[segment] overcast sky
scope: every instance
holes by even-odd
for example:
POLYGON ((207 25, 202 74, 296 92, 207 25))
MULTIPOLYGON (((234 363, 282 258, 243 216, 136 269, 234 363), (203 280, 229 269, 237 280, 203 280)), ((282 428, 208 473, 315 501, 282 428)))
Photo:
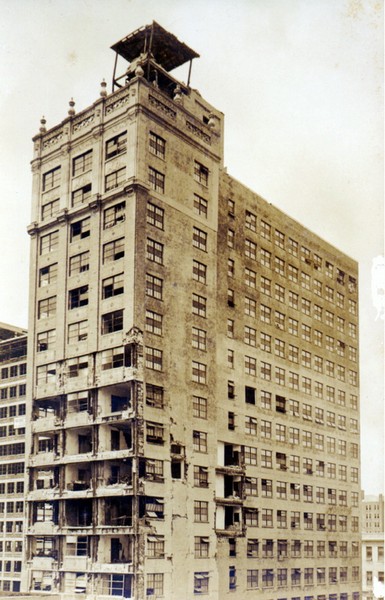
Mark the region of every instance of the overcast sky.
MULTIPOLYGON (((210 102, 225 114, 225 163, 230 174, 329 242, 359 261, 360 273, 362 457, 362 488, 372 494, 383 491, 383 434, 384 412, 383 377, 383 321, 376 317, 371 285, 372 260, 383 254, 383 13, 383 2, 375 0, 93 0, 0 0, 0 176, 1 180, 0 233, 2 243, 0 255, 0 321, 27 327, 29 238, 25 231, 30 219, 32 136, 38 132, 40 117, 45 114, 48 128, 66 118, 70 97, 75 99, 77 111, 97 100, 102 77, 110 84, 114 58, 111 45, 137 28, 156 20, 202 56, 193 63, 191 84, 210 102)), ((182 68, 176 74, 186 81, 187 71, 182 68)))

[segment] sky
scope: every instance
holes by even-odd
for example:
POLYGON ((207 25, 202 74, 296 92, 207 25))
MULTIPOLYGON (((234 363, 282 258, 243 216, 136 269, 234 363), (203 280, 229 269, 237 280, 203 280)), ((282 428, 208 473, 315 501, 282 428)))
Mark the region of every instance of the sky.
MULTIPOLYGON (((32 137, 38 133, 42 114, 50 128, 66 118, 69 99, 74 98, 78 112, 98 99, 101 79, 105 78, 110 93, 114 54, 109 47, 132 31, 155 20, 201 55, 193 63, 191 85, 225 115, 225 164, 230 174, 261 196, 359 262, 360 275, 362 487, 368 495, 384 492, 384 431, 383 320, 377 313, 373 291, 373 266, 383 254, 383 1, 371 0, 188 0, 0 0, 0 241, 0 321, 23 327, 27 327, 29 239, 26 230, 30 220, 32 137)), ((186 81, 188 71, 181 66, 174 75, 186 81)))

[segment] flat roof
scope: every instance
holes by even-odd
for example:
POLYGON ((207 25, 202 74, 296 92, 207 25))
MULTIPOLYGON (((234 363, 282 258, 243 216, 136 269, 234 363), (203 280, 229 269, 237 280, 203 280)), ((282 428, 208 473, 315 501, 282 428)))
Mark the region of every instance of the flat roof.
POLYGON ((141 53, 151 52, 156 62, 164 68, 168 72, 200 55, 180 41, 172 34, 153 21, 151 25, 143 26, 116 43, 111 48, 118 54, 130 62, 139 57, 141 53))

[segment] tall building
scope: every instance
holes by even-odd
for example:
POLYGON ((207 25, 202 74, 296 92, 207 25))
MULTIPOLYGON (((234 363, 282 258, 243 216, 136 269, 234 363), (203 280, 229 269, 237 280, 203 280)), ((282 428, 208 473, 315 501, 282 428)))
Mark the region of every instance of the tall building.
POLYGON ((114 598, 189 600, 201 595, 214 600, 257 598, 264 600, 359 600, 360 584, 357 264, 228 175, 223 165, 223 115, 190 86, 191 61, 199 55, 155 23, 135 31, 112 47, 116 54, 112 93, 107 95, 105 85, 94 104, 76 115, 72 101, 67 119, 47 131, 44 122, 34 140, 33 179, 33 214, 31 227, 30 388, 33 398, 29 439, 29 521, 25 587, 30 590, 54 591, 71 600, 77 593, 99 600, 114 598), (169 72, 189 62, 188 84, 176 80, 169 72))
POLYGON ((363 496, 362 502, 362 582, 363 600, 371 600, 380 599, 385 597, 385 589, 384 574, 385 570, 384 557, 384 498, 381 493, 379 496, 363 496))
POLYGON ((23 553, 25 452, 26 377, 27 331, 0 322, 0 592, 18 592, 21 588, 22 559, 23 553))

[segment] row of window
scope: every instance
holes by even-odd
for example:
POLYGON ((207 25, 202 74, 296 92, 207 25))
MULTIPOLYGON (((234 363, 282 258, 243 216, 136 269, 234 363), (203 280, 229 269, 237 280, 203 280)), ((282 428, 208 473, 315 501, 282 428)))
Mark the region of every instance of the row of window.
POLYGON ((22 404, 7 406, 1 406, 0 409, 0 420, 3 419, 10 417, 13 417, 17 415, 21 416, 26 414, 26 406, 24 403, 22 404))
MULTIPOLYGON (((12 494, 16 493, 19 494, 24 492, 24 482, 22 481, 18 481, 12 482, 14 481, 10 482, 7 482, 7 484, 0 482, 0 494, 12 494)), ((8 509, 7 507, 7 511, 8 513, 8 509)), ((18 512, 20 511, 15 511, 18 512)))
MULTIPOLYGON (((313 268, 318 272, 324 272, 326 276, 337 281, 338 284, 343 285, 348 284, 349 291, 355 291, 357 282, 355 277, 347 274, 328 260, 324 259, 318 254, 313 252, 308 248, 276 228, 272 227, 265 219, 260 219, 258 232, 261 238, 269 242, 273 242, 277 249, 283 250, 295 258, 299 259, 305 264, 313 268)), ((257 218, 256 214, 247 209, 242 215, 245 220, 245 228, 257 234, 257 218)), ((233 199, 228 199, 228 213, 230 218, 235 218, 235 203, 233 199)), ((228 245, 233 248, 235 244, 235 231, 230 229, 228 235, 228 245)))
MULTIPOLYGON (((13 533, 18 534, 23 532, 24 521, 12 521, 9 520, 5 521, 0 521, 0 533, 13 533)), ((0 505, 2 504, 4 503, 0 503, 0 505)))
MULTIPOLYGON (((272 364, 264 361, 260 361, 259 377, 266 381, 274 381, 277 385, 286 386, 293 390, 299 390, 301 380, 301 391, 308 395, 312 395, 312 387, 317 388, 319 394, 323 393, 323 384, 320 382, 312 382, 311 378, 304 376, 300 376, 297 372, 287 371, 283 367, 274 366, 274 372, 272 364)), ((344 382, 346 381, 351 385, 356 387, 358 384, 358 376, 357 371, 350 369, 346 370, 343 365, 337 365, 337 379, 344 382)), ((244 374, 257 377, 257 359, 252 356, 244 356, 244 374)), ((227 361, 230 368, 234 368, 235 362, 235 354, 233 350, 228 349, 227 361)), ((320 394, 318 397, 322 397, 320 394)))
POLYGON ((20 376, 26 375, 26 363, 19 363, 21 364, 16 364, 9 367, 2 367, 1 370, 1 379, 3 380, 20 376))
POLYGON ((23 474, 25 469, 25 465, 24 462, 15 462, 13 463, 7 463, 9 464, 0 463, 0 476, 10 475, 14 475, 23 474))
POLYGON ((9 425, 7 426, 0 426, 0 438, 3 437, 11 437, 17 435, 24 435, 25 433, 25 428, 15 428, 14 425, 9 425))
MULTIPOLYGON (((273 325, 278 329, 283 330, 287 330, 291 333, 294 331, 293 335, 298 335, 298 320, 291 318, 287 319, 285 314, 277 310, 273 310, 267 305, 261 304, 258 316, 260 321, 269 325, 273 325)), ((307 314, 311 316, 310 310, 306 308, 303 310, 305 303, 301 302, 301 307, 299 303, 300 298, 298 294, 289 291, 288 305, 296 310, 301 310, 301 314, 307 314)), ((254 318, 257 318, 257 300, 246 296, 244 299, 244 315, 254 318)), ((354 339, 357 337, 357 327, 355 323, 348 322, 348 335, 354 339)), ((337 331, 344 333, 346 320, 338 315, 336 322, 337 331)), ((323 312, 321 307, 314 305, 313 316, 315 320, 321 321, 323 312)), ((228 290, 228 303, 231 307, 235 305, 234 290, 228 290)), ((334 313, 327 311, 328 315, 328 323, 334 323, 334 313)), ((230 327, 229 332, 229 337, 232 337, 230 327)), ((234 331, 234 327, 231 329, 234 331)))
POLYGON ((26 395, 26 384, 19 384, 18 386, 14 386, 6 387, 0 389, 0 399, 2 400, 10 398, 23 397, 26 395))
MULTIPOLYGON (((304 420, 314 420, 318 424, 324 424, 324 410, 319 407, 314 407, 314 415, 312 405, 304 403, 302 404, 297 400, 291 399, 287 399, 283 396, 275 394, 275 403, 273 395, 270 391, 260 390, 260 408, 267 410, 271 410, 275 408, 276 412, 289 414, 292 417, 301 417, 301 407, 304 420)), ((337 389, 337 395, 334 387, 326 386, 326 399, 333 404, 346 407, 346 391, 337 389)), ((338 414, 336 419, 335 413, 327 410, 327 424, 332 427, 337 425, 339 429, 345 429, 347 422, 343 415, 338 414)), ((253 387, 245 386, 244 390, 239 398, 243 399, 248 404, 256 405, 257 390, 253 387)), ((227 386, 227 394, 229 399, 233 399, 237 396, 236 391, 238 391, 233 381, 228 381, 227 386)), ((349 394, 349 408, 355 411, 358 409, 358 397, 354 394, 349 394)), ((352 432, 358 432, 358 420, 354 418, 350 418, 349 425, 352 432)))
POLYGON ((22 552, 23 548, 23 543, 21 540, 17 540, 13 541, 7 540, 4 543, 1 539, 0 544, 0 553, 6 552, 7 553, 18 553, 22 552))
MULTIPOLYGON (((21 501, 12 502, 14 501, 10 502, 0 502, 0 513, 3 514, 6 512, 7 514, 18 513, 23 513, 24 509, 24 503, 25 502, 21 501)), ((19 488, 18 493, 20 493, 19 490, 24 491, 20 489, 23 487, 20 485, 24 482, 17 482, 19 488)), ((6 484, 0 484, 0 485, 4 486, 6 484)))

